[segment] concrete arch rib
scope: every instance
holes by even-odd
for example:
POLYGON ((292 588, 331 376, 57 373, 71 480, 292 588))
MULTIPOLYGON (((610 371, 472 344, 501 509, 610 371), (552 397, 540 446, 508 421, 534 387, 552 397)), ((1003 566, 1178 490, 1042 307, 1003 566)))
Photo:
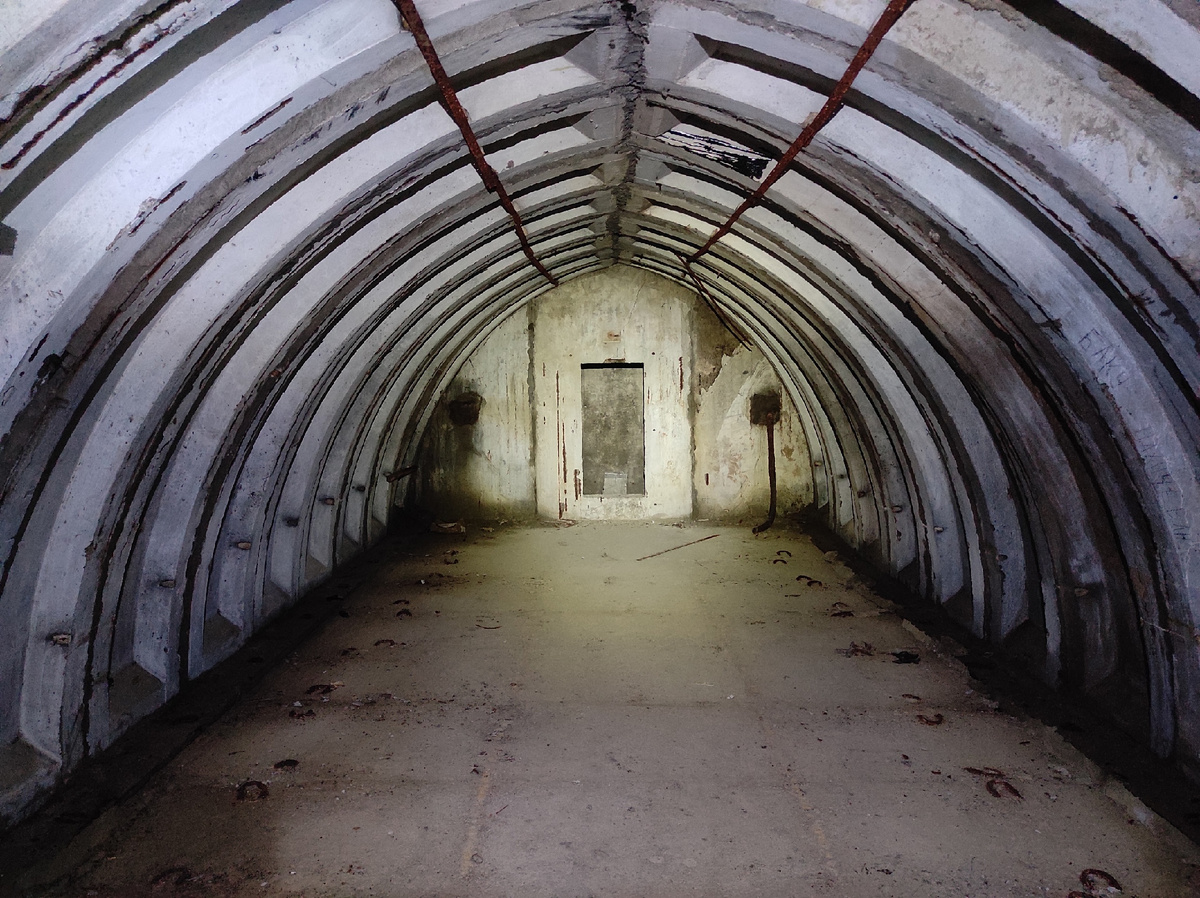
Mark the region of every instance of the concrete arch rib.
POLYGON ((729 241, 729 250, 712 263, 717 295, 726 297, 742 326, 759 334, 759 342, 778 345, 774 350, 783 369, 799 366, 807 383, 822 384, 820 404, 839 424, 837 438, 845 458, 848 444, 858 447, 852 455, 863 460, 847 470, 826 473, 825 477, 846 477, 857 506, 869 495, 871 513, 855 515, 860 529, 842 530, 851 543, 876 556, 898 576, 911 565, 910 581, 945 603, 962 591, 979 595, 978 605, 968 598, 967 625, 982 628, 984 590, 979 582, 972 588, 964 567, 970 554, 955 538, 978 544, 978 536, 964 533, 945 462, 940 472, 913 470, 914 457, 936 464, 945 451, 935 449, 914 438, 915 420, 923 417, 912 400, 912 392, 894 375, 894 362, 881 351, 874 336, 811 284, 811 272, 785 267, 737 241, 729 241), (933 551, 930 541, 936 525, 952 535, 933 551), (738 260, 725 260, 740 249, 738 260), (753 279, 741 273, 755 271, 753 279))
MULTIPOLYGON (((1 256, 3 347, 0 615, 13 623, 0 651, 0 740, 20 739, 45 756, 44 773, 103 746, 384 532, 404 487, 385 476, 412 462, 441 392, 499 321, 547 289, 469 164, 414 46, 385 0, 248 1, 120 10, 94 23, 95 44, 72 56, 60 12, 18 28, 45 41, 41 58, 23 46, 0 81, 0 210, 12 255, 1 256)), ((1000 7, 920 0, 891 32, 838 115, 767 196, 695 269, 721 308, 767 357, 798 410, 812 452, 814 493, 832 528, 878 564, 1051 683, 1130 709, 1128 722, 1161 754, 1200 767, 1199 553, 1191 547, 1200 497, 1199 190, 1187 177, 1200 158, 1186 104, 1163 104, 1059 35, 1000 7), (1051 104, 1023 67, 1073 102, 1051 104)), ((841 72, 870 22, 862 4, 487 2, 418 4, 486 152, 512 195, 538 256, 560 280, 625 262, 692 286, 678 265, 755 185, 753 176, 663 138, 674 127, 733 141, 735 154, 777 156, 841 72)), ((1182 90, 1179 41, 1156 46, 1144 21, 1092 14, 1093 24, 1137 45, 1182 90)))
MULTIPOLYGON (((297 198, 290 210, 285 202, 276 202, 254 220, 251 227, 256 228, 267 237, 266 241, 257 239, 244 228, 239 231, 237 237, 241 245, 235 245, 234 241, 228 241, 227 245, 236 247, 230 250, 221 250, 210 258, 210 264, 201 268, 201 273, 206 269, 219 273, 217 277, 225 277, 228 283, 230 271, 236 270, 239 266, 238 254, 247 261, 256 258, 265 251, 270 251, 264 243, 279 247, 295 229, 297 225, 302 225, 307 218, 303 211, 311 208, 320 209, 323 199, 326 203, 340 195, 345 183, 356 183, 353 168, 356 162, 360 168, 365 164, 369 166, 379 156, 367 146, 365 150, 355 147, 358 152, 351 154, 343 154, 335 163, 322 167, 323 180, 317 180, 318 189, 301 191, 297 188, 293 188, 289 195, 297 198), (323 197, 320 187, 321 182, 333 187, 332 195, 327 188, 323 197), (335 173, 330 175, 330 168, 341 168, 335 173), (357 159, 347 158, 356 155, 357 159)), ((198 301, 207 301, 215 314, 226 307, 223 303, 224 291, 212 289, 212 284, 206 286, 203 281, 203 277, 191 277, 168 303, 187 305, 189 314, 181 321, 203 331, 205 320, 204 314, 196 314, 198 301)), ((185 342, 187 337, 178 333, 179 323, 173 321, 169 308, 159 310, 158 320, 160 329, 165 335, 170 334, 171 342, 178 342, 182 337, 185 342), (175 328, 175 333, 170 333, 171 328, 175 328)), ((169 624, 172 613, 168 611, 166 616, 168 621, 162 620, 163 614, 158 614, 159 620, 140 628, 143 636, 152 635, 156 646, 165 642, 169 648, 170 642, 163 632, 163 624, 169 624)), ((160 603, 154 601, 158 595, 151 586, 149 590, 151 595, 147 596, 145 590, 141 590, 139 604, 161 611, 160 603)), ((104 438, 103 442, 106 450, 115 461, 124 444, 104 438)), ((178 518, 159 515, 158 519, 165 529, 177 532, 180 528, 178 518)), ((158 660, 156 655, 149 659, 142 658, 142 662, 150 661, 149 666, 153 668, 164 683, 173 679, 167 671, 158 669, 160 665, 152 662, 158 660)), ((148 372, 142 371, 131 374, 131 381, 140 389, 145 390, 148 372)), ((423 136, 421 128, 412 129, 412 121, 403 121, 406 136, 410 139, 423 136)), ((143 352, 143 358, 150 359, 171 356, 170 351, 153 351, 143 352)), ((184 445, 202 453, 206 450, 197 447, 197 443, 194 439, 184 445)), ((168 375, 171 369, 156 366, 155 374, 168 375)), ((217 384, 229 388, 229 392, 235 393, 239 391, 236 383, 232 384, 217 384)), ((82 502, 94 506, 96 496, 80 498, 82 502)), ((47 732, 44 742, 47 746, 58 740, 47 732)), ((82 553, 68 551, 65 557, 75 558, 82 557, 82 553)), ((59 586, 56 590, 56 594, 63 594, 63 578, 59 578, 59 586)), ((105 468, 116 472, 122 466, 115 463, 105 468)), ((108 613, 114 618, 113 630, 116 631, 116 608, 108 613)), ((198 470, 190 464, 184 464, 179 470, 198 470)), ((415 214, 420 211, 412 209, 411 205, 405 210, 410 214, 415 214)), ((145 645, 148 639, 134 640, 137 645, 145 645)), ((51 694, 52 703, 59 704, 57 695, 51 694)), ((296 315, 300 312, 293 302, 292 314, 296 315)), ((226 375, 235 368, 227 367, 221 372, 226 375)), ((186 459, 186 452, 180 457, 185 463, 196 459, 186 459)), ((75 629, 87 629, 81 620, 75 629)), ((294 291, 288 295, 290 299, 299 296, 298 292, 294 291)), ((204 565, 198 565, 193 568, 197 571, 204 571, 204 565)), ((92 628, 98 633, 101 628, 97 622, 92 628)), ((37 678, 42 681, 53 680, 42 675, 37 678)), ((448 185, 440 181, 438 186, 444 190, 448 185)), ((106 489, 110 493, 116 492, 115 487, 110 487, 106 489)), ((97 483, 93 483, 97 489, 106 490, 97 483)), ((190 368, 190 365, 181 365, 176 368, 190 368)), ((83 538, 82 531, 77 534, 77 538, 83 538)), ((213 428, 213 422, 208 421, 209 428, 213 428)), ((304 182, 303 186, 307 188, 309 182, 304 182)), ((122 405, 119 400, 113 405, 122 405)), ((182 652, 186 658, 187 653, 186 649, 182 652)), ((130 425, 135 423, 131 416, 130 425)), ((145 342, 143 335, 138 338, 145 342)), ((161 391, 169 395, 168 390, 161 391)), ((474 183, 468 178, 467 183, 474 183)), ((215 488, 214 483, 208 486, 215 488)), ((118 599, 117 608, 121 605, 118 599)), ((135 633, 139 628, 134 626, 135 633)), ((215 403, 220 406, 220 400, 215 403)), ((53 729, 52 725, 46 725, 53 729)))
MULTIPOLYGON (((945 179, 947 175, 958 174, 939 164, 939 160, 927 158, 924 162, 919 162, 922 148, 910 145, 904 153, 905 157, 901 165, 881 162, 876 163, 877 170, 886 172, 888 179, 894 183, 899 182, 900 189, 908 194, 908 188, 917 187, 906 199, 910 202, 913 195, 921 197, 921 204, 938 203, 939 185, 929 181, 920 185, 904 184, 904 177, 901 173, 906 170, 913 171, 913 166, 929 164, 930 170, 938 171, 938 179, 945 179)), ((850 147, 846 152, 848 156, 857 159, 870 159, 873 155, 877 157, 880 151, 891 153, 904 144, 904 140, 893 134, 884 139, 880 133, 873 138, 865 140, 857 146, 850 147)), ((824 141, 839 144, 853 143, 854 138, 853 129, 863 124, 869 132, 873 126, 866 126, 866 120, 843 114, 828 130, 828 136, 824 141)), ((974 229, 966 228, 970 242, 975 246, 983 248, 984 253, 990 252, 988 241, 989 235, 994 235, 999 241, 997 248, 1002 253, 1004 247, 1013 247, 1021 241, 1006 240, 996 232, 1003 229, 993 228, 993 220, 989 217, 986 229, 974 229), (981 233, 987 230, 989 234, 981 233)), ((1165 671, 1169 670, 1169 661, 1164 660, 1162 642, 1154 628, 1162 624, 1153 624, 1149 627, 1142 627, 1142 636, 1149 650, 1160 659, 1153 665, 1158 671, 1153 677, 1169 676, 1165 671)), ((1156 708, 1154 713, 1159 725, 1165 734, 1164 739, 1168 742, 1171 728, 1167 712, 1169 687, 1160 679, 1153 690, 1157 696, 1153 703, 1156 708)), ((1036 285, 1037 278, 1033 276, 1033 272, 1026 268, 1026 278, 1030 278, 1033 282, 1017 286, 1018 294, 1030 297, 1036 294, 1047 292, 1045 287, 1039 289, 1036 285)), ((761 88, 752 92, 747 88, 737 98, 742 104, 738 109, 739 116, 746 116, 750 96, 771 96, 765 89, 761 88)), ((713 101, 712 94, 718 89, 706 83, 707 92, 698 90, 691 95, 693 102, 706 103, 709 107, 720 105, 718 101, 713 101)), ((961 198, 970 194, 970 189, 960 182, 944 199, 953 199, 960 209, 970 208, 962 202, 961 198)), ((1099 279, 1090 289, 1095 291, 1093 295, 1105 292, 1108 285, 1103 271, 1099 279)), ((1130 408, 1144 408, 1148 404, 1153 405, 1157 401, 1144 394, 1135 402, 1131 403, 1130 408)), ((1043 220, 1041 227, 1045 236, 1053 238, 1057 236, 1060 244, 1068 243, 1060 234, 1046 233, 1047 230, 1056 231, 1058 227, 1047 229, 1043 220)), ((1002 266, 1005 270, 1020 269, 1022 265, 1010 256, 1002 266)), ((1103 338, 1099 340, 1105 353, 1116 345, 1117 341, 1103 338)), ((1063 291, 1069 294, 1073 292, 1085 294, 1090 290, 1077 281, 1075 288, 1063 291)), ((1096 371, 1092 371, 1082 374, 1083 382, 1097 382, 1096 371)), ((1093 306, 1093 314, 1103 317, 1105 312, 1100 310, 1105 306, 1103 302, 1093 306)), ((1165 421, 1159 421, 1166 431, 1174 432, 1177 426, 1169 424, 1165 421)), ((1043 266, 1042 271, 1063 271, 1062 266, 1043 266)), ((1021 315, 1029 315, 1032 310, 1038 308, 1035 300, 1021 315)), ((1187 482, 1194 482, 1194 478, 1190 473, 1180 472, 1187 482)), ((994 185, 989 185, 985 181, 978 186, 983 190, 994 189, 994 185)), ((1099 558, 1099 552, 1092 552, 1093 563, 1099 558)), ((1085 672, 1084 677, 1096 678, 1095 674, 1085 672)), ((1104 625, 1090 628, 1095 631, 1104 629, 1104 625)), ((713 78, 712 83, 730 80, 713 78)), ((1183 460, 1184 456, 1172 453, 1175 458, 1183 460)), ((1079 262, 1080 258, 1077 252, 1074 257, 1074 261, 1079 262)), ((1103 657, 1104 652, 1094 652, 1096 656, 1103 657)), ((1131 546, 1136 556, 1137 548, 1136 544, 1131 546)), ((1153 257, 1154 252, 1146 252, 1147 257, 1153 257)), ((1112 429, 1120 431, 1122 427, 1118 425, 1112 429)), ((955 222, 955 217, 951 214, 950 220, 955 222)), ((962 227, 961 217, 957 223, 962 227)), ((1137 624, 1132 626, 1136 633, 1137 624)), ((1096 267, 1093 261, 1093 273, 1096 267)), ((1028 234, 1024 236, 1041 236, 1028 234)), ((764 111, 770 114, 769 108, 764 111)), ((1072 267, 1069 262, 1067 268, 1072 267)), ((753 115, 753 110, 748 114, 753 115)))

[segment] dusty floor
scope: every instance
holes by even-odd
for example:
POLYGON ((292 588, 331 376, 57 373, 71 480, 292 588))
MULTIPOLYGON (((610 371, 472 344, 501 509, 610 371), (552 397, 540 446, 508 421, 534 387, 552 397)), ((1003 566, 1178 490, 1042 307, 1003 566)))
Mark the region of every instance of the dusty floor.
MULTIPOLYGON (((1200 896, 1200 852, 1048 728, 1001 712, 974 690, 965 670, 896 616, 798 532, 630 524, 579 524, 448 537, 385 562, 342 603, 343 613, 268 678, 255 694, 190 746, 135 800, 105 815, 66 855, 73 870, 52 889, 54 895, 557 896, 1052 896, 1114 894, 1101 869, 1130 896, 1200 896), (715 533, 717 537, 641 561, 635 559, 715 533)), ((47 863, 41 877, 64 874, 47 863)))

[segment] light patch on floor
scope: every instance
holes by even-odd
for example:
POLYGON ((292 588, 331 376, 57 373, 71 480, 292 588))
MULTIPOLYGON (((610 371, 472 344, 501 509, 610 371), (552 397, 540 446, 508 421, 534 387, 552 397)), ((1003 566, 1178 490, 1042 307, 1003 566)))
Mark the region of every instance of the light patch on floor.
POLYGON ((1200 852, 1044 725, 1008 713, 974 690, 963 666, 929 642, 800 533, 777 528, 755 539, 746 529, 593 523, 479 531, 401 547, 342 603, 344 612, 132 799, 97 823, 66 853, 74 870, 45 895, 353 896, 583 896, 1004 896, 1112 894, 1101 870, 1130 895, 1166 897, 1200 895, 1200 852))

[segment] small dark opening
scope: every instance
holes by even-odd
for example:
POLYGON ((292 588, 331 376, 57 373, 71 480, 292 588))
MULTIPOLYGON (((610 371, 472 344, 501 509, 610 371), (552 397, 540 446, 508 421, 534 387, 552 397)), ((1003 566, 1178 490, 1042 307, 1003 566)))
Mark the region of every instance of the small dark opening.
POLYGON ((755 425, 765 426, 769 423, 773 424, 779 422, 781 411, 781 394, 773 391, 755 394, 751 397, 749 415, 751 423, 755 425))
POLYGON ((483 398, 478 394, 473 392, 467 392, 448 402, 448 411, 452 424, 456 426, 469 426, 477 423, 483 398))
POLYGON ((583 495, 611 497, 645 494, 644 383, 644 366, 640 363, 581 364, 583 476, 583 495))

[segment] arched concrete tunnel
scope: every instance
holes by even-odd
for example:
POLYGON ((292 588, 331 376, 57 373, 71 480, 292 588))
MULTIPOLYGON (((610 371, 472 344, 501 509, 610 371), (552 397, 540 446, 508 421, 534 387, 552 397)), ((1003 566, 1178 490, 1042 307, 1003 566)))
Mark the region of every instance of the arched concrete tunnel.
MULTIPOLYGON (((684 298, 763 359, 782 391, 804 465, 783 468, 780 485, 850 547, 1050 687, 1108 709, 1158 756, 1200 772, 1200 558, 1195 537, 1200 495, 1200 10, 1188 0, 916 0, 886 33, 833 118, 721 240, 688 264, 824 104, 884 9, 883 0, 453 0, 416 0, 425 29, 529 243, 482 177, 399 8, 386 0, 58 0, 10 4, 0 13, 0 219, 3 223, 0 425, 0 765, 20 772, 6 784, 4 815, 17 818, 61 776, 236 649, 261 626, 384 535, 390 516, 421 501, 429 424, 463 364, 503 326, 524 334, 538 304, 569 290, 577 325, 587 331, 592 298, 632 282, 684 298)), ((581 449, 560 421, 538 431, 521 499, 548 517, 603 515, 572 483, 581 449)), ((691 517, 704 502, 684 439, 680 499, 658 501, 648 471, 644 500, 609 504, 632 516, 691 517)), ((623 337, 601 318, 584 362, 649 361, 603 344, 623 337)), ((703 372, 680 354, 678 393, 696 404, 703 372)), ((539 421, 546 388, 531 363, 526 414, 539 421)))

